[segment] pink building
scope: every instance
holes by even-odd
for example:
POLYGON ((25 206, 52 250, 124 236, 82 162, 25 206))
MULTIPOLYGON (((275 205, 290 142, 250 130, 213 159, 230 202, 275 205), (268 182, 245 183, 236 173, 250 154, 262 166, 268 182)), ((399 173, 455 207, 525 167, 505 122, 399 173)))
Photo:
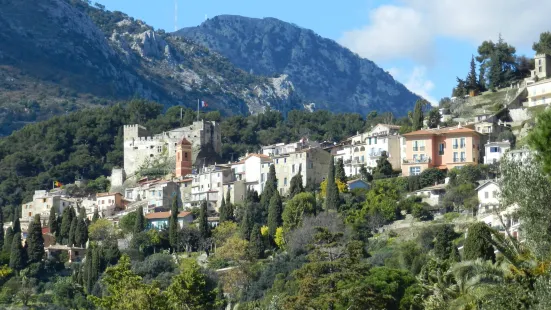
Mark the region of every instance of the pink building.
POLYGON ((425 129, 412 132, 403 135, 406 144, 405 153, 402 164, 402 176, 418 175, 424 170, 430 168, 436 168, 446 170, 471 164, 478 164, 480 159, 480 134, 472 129, 459 126, 434 129, 425 129))

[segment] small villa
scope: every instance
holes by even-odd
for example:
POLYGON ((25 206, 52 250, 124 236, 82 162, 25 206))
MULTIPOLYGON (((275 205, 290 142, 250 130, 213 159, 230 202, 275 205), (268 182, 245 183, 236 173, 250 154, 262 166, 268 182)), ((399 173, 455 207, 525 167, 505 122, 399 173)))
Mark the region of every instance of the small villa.
MULTIPOLYGON (((168 228, 169 224, 169 219, 171 214, 170 210, 165 212, 161 212, 149 213, 145 216, 147 223, 147 228, 151 228, 159 230, 164 228, 168 228)), ((193 216, 191 212, 181 211, 178 215, 178 223, 181 228, 186 224, 190 224, 193 220, 193 216)))

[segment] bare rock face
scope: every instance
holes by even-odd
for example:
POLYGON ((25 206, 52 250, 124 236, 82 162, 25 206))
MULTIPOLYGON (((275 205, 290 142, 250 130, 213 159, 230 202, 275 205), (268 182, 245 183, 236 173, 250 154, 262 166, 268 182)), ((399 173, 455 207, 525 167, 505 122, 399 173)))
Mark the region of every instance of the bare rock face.
POLYGON ((227 57, 234 64, 245 71, 270 77, 284 73, 293 84, 295 93, 310 102, 314 102, 317 108, 340 112, 358 112, 366 114, 373 110, 392 112, 398 115, 404 115, 413 108, 415 101, 420 98, 408 90, 401 84, 397 82, 387 73, 370 60, 363 59, 335 42, 321 37, 312 31, 272 18, 259 19, 237 16, 221 15, 208 20, 196 27, 182 29, 175 34, 197 42, 227 57))

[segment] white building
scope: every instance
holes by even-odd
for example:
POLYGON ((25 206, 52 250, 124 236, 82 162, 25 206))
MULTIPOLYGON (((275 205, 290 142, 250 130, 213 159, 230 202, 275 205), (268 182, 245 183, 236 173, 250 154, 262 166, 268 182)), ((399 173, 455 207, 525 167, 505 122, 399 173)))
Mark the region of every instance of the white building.
POLYGON ((355 176, 359 175, 361 166, 364 165, 368 168, 375 168, 378 160, 384 152, 388 155, 388 160, 396 171, 401 168, 401 147, 399 132, 400 126, 384 124, 378 124, 373 129, 366 133, 358 134, 347 139, 344 144, 334 147, 332 152, 336 160, 342 158, 345 165, 345 173, 349 176, 355 176))
POLYGON ((199 207, 202 202, 206 200, 208 204, 209 209, 214 210, 218 210, 224 193, 223 190, 223 184, 234 181, 234 175, 230 166, 226 165, 214 165, 203 168, 198 174, 193 176, 191 191, 191 207, 199 207))
POLYGON ((441 203, 446 192, 446 188, 447 184, 437 184, 437 185, 426 187, 418 190, 412 193, 407 195, 409 197, 413 196, 417 196, 421 197, 421 201, 426 203, 433 207, 439 206, 441 203))
POLYGON ((144 209, 144 213, 156 212, 170 209, 174 198, 177 198, 179 204, 181 204, 180 188, 178 184, 172 181, 162 180, 150 180, 140 183, 135 187, 125 189, 125 199, 131 202, 143 201, 147 201, 146 206, 144 209))
POLYGON ((311 141, 307 138, 302 138, 300 141, 287 144, 281 143, 272 145, 264 146, 262 148, 262 154, 269 156, 274 156, 292 153, 297 152, 304 149, 320 147, 320 143, 315 141, 311 141))
POLYGON ((505 153, 511 149, 511 145, 509 141, 503 141, 499 142, 492 142, 485 144, 485 149, 484 164, 489 164, 496 163, 500 162, 501 158, 503 157, 505 153))
POLYGON ((504 233, 506 227, 514 238, 519 238, 520 228, 520 222, 517 215, 518 207, 517 205, 513 205, 499 211, 500 205, 500 201, 499 197, 500 193, 500 189, 498 183, 494 181, 488 181, 476 188, 479 202, 477 218, 491 227, 504 233))
POLYGON ((546 79, 539 81, 527 86, 528 97, 527 95, 528 102, 528 106, 531 107, 541 105, 549 105, 551 102, 551 79, 546 79))
POLYGON ((505 153, 505 157, 508 159, 515 161, 520 161, 525 162, 530 160, 533 158, 533 154, 531 150, 527 148, 523 148, 519 149, 511 150, 505 153))
POLYGON ((50 211, 52 207, 55 207, 56 213, 60 216, 64 209, 71 206, 75 206, 74 201, 62 195, 61 192, 49 192, 45 190, 36 190, 33 196, 33 200, 30 202, 22 204, 21 211, 21 222, 23 227, 23 223, 29 223, 37 213, 40 215, 43 222, 49 218, 50 211))
POLYGON ((491 213, 495 208, 499 207, 499 197, 500 189, 498 184, 494 181, 487 181, 475 189, 477 192, 479 204, 478 209, 479 214, 491 213))

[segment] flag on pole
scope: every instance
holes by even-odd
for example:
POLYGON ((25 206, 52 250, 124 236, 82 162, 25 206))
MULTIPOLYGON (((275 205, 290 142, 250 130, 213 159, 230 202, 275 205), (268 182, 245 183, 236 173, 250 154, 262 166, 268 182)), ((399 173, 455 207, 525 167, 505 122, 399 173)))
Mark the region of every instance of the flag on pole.
POLYGON ((55 187, 61 187, 62 185, 62 183, 58 181, 55 181, 54 184, 55 187))
POLYGON ((207 102, 202 100, 201 103, 201 107, 206 108, 204 107, 208 107, 208 106, 207 102))

